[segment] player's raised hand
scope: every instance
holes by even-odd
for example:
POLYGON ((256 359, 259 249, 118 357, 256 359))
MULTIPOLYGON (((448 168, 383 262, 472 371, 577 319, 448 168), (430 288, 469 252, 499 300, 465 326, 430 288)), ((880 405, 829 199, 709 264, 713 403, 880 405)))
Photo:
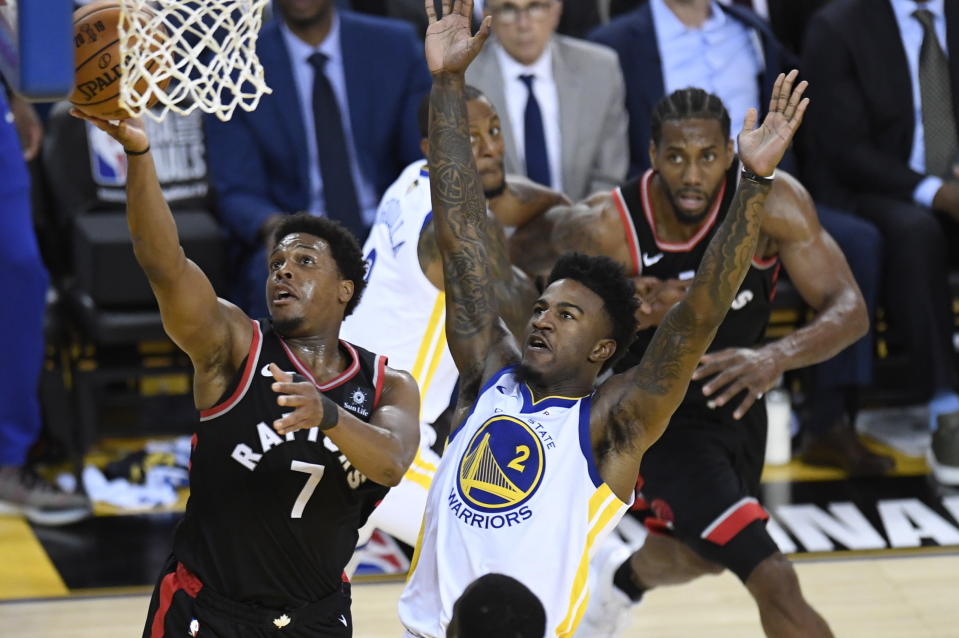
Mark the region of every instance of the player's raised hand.
POLYGON ((139 118, 129 118, 114 122, 92 116, 76 108, 71 108, 70 115, 85 120, 107 133, 119 142, 127 152, 139 153, 149 148, 149 142, 143 121, 139 118))
POLYGON ((429 70, 434 75, 445 73, 463 73, 482 48, 489 34, 491 18, 487 16, 483 21, 476 35, 471 36, 471 19, 473 8, 473 0, 456 0, 451 4, 451 0, 442 0, 442 19, 437 18, 433 0, 426 0, 425 3, 429 24, 425 39, 425 54, 429 70))
POLYGON ((805 80, 792 88, 799 72, 794 69, 788 75, 780 74, 774 84, 768 113, 760 127, 756 128, 757 114, 756 109, 748 109, 743 126, 738 138, 739 155, 746 169, 759 176, 771 176, 790 144, 802 120, 810 99, 801 97, 809 84, 805 80))

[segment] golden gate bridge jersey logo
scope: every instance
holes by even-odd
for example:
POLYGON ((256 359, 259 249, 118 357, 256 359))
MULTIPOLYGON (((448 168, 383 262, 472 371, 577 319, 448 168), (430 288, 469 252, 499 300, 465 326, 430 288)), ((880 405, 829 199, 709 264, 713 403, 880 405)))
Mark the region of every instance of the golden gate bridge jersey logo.
POLYGON ((486 513, 500 513, 513 510, 529 500, 540 485, 545 467, 545 456, 541 440, 527 423, 510 416, 498 415, 487 420, 475 433, 467 446, 459 465, 456 483, 460 498, 472 508, 486 513))

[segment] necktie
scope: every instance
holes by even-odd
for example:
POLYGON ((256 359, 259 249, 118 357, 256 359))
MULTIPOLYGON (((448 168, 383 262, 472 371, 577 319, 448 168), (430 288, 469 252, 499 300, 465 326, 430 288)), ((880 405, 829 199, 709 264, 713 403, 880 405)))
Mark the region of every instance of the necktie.
POLYGON ((348 228, 362 241, 366 231, 359 207, 341 115, 332 86, 323 71, 328 58, 325 54, 317 52, 311 55, 308 60, 315 70, 312 101, 315 128, 326 215, 339 221, 348 228))
POLYGON ((528 98, 524 115, 524 141, 527 175, 531 180, 547 186, 551 186, 550 169, 546 146, 542 114, 532 86, 535 75, 521 75, 520 78, 528 88, 528 98))
POLYGON ((926 166, 926 174, 945 177, 950 172, 952 164, 955 159, 957 144, 956 124, 953 111, 951 86, 948 61, 938 40, 933 25, 933 15, 929 10, 919 9, 912 14, 922 25, 924 34, 919 56, 919 79, 926 166))

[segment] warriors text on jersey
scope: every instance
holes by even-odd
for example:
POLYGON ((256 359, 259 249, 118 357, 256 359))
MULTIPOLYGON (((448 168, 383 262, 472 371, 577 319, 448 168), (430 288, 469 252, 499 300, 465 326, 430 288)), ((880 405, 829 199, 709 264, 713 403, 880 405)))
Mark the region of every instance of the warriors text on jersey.
POLYGON ((628 508, 602 481, 593 459, 589 429, 590 398, 545 397, 535 402, 528 387, 517 376, 513 366, 494 374, 481 390, 470 414, 450 439, 429 494, 421 540, 418 545, 411 576, 400 600, 400 619, 412 635, 425 638, 444 637, 455 600, 474 579, 493 571, 519 579, 537 595, 546 609, 549 636, 571 636, 588 605, 587 574, 590 554, 628 508))
MULTIPOLYGON (((738 159, 732 163, 699 231, 688 241, 682 244, 665 242, 657 236, 655 218, 649 194, 653 171, 649 170, 642 176, 613 191, 613 198, 622 219, 634 264, 633 274, 655 277, 662 280, 673 278, 683 280, 694 276, 710 241, 727 214, 733 198, 741 165, 738 159)), ((780 266, 777 256, 765 261, 755 256, 726 317, 720 326, 708 350, 712 352, 733 347, 751 347, 759 343, 764 336, 770 313, 780 266)), ((651 341, 655 328, 650 328, 639 333, 629 352, 617 365, 617 371, 622 371, 636 364, 651 341)), ((691 401, 706 402, 701 391, 702 381, 691 381, 684 406, 691 401)), ((735 403, 724 407, 731 413, 735 403)))
MULTIPOLYGON (((340 588, 343 569, 353 552, 359 528, 388 489, 364 477, 323 433, 315 428, 279 436, 271 424, 288 410, 279 407, 267 364, 274 363, 283 370, 295 371, 316 383, 310 371, 265 321, 255 322, 249 354, 231 387, 217 406, 202 412, 191 459, 191 493, 184 518, 176 532, 173 555, 206 586, 232 600, 283 609, 319 600, 340 588)), ((386 359, 341 340, 340 347, 349 365, 341 375, 316 387, 345 410, 367 422, 378 404, 384 380, 386 359)))

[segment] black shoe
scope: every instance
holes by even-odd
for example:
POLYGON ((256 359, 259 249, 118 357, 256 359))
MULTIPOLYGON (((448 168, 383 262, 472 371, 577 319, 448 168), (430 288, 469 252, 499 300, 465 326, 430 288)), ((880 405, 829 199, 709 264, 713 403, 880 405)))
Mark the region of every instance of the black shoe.
POLYGON ((804 438, 799 457, 807 465, 834 467, 844 470, 851 476, 863 477, 885 475, 894 468, 895 463, 892 457, 872 452, 862 443, 848 419, 842 418, 831 428, 825 432, 811 436, 808 432, 804 433, 804 438))

